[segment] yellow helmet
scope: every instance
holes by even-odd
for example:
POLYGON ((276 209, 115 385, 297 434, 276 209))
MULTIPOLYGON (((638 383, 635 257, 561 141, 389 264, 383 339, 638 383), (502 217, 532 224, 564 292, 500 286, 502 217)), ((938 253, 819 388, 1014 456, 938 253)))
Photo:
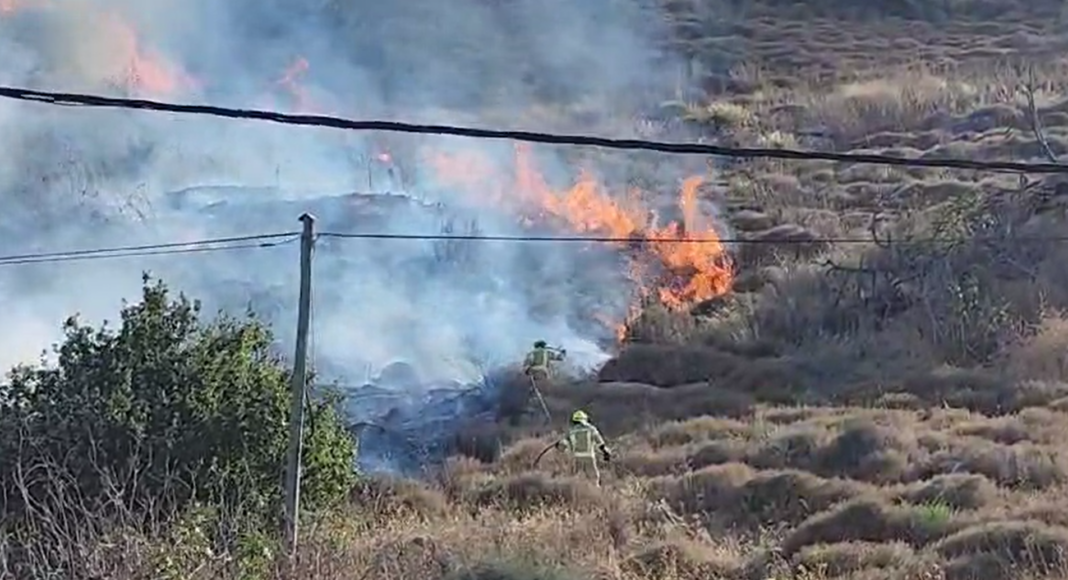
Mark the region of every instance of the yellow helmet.
POLYGON ((571 417, 572 422, 579 423, 586 423, 589 419, 587 413, 581 410, 576 410, 571 417))

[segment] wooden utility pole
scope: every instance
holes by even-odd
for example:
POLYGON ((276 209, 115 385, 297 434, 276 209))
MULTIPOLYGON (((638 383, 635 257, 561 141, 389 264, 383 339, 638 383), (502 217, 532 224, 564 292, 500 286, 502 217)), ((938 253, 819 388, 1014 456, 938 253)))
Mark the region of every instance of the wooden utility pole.
POLYGON ((300 282, 296 341, 291 388, 291 407, 289 443, 285 487, 285 537, 288 554, 292 556, 297 548, 303 433, 307 371, 307 350, 310 321, 311 300, 312 252, 314 241, 314 216, 304 212, 299 219, 303 225, 300 256, 300 282))

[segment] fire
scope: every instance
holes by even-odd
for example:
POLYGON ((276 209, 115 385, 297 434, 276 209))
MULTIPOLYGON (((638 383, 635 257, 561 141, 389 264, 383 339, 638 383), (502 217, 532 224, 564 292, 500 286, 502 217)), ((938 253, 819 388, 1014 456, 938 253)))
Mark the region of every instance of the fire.
MULTIPOLYGON (((518 147, 517 152, 517 186, 523 194, 539 201, 542 208, 547 214, 563 219, 576 231, 597 234, 618 239, 641 241, 643 247, 656 258, 667 272, 658 282, 656 292, 663 305, 678 309, 725 294, 730 290, 733 279, 733 269, 715 230, 700 223, 697 205, 698 190, 703 181, 701 177, 690 177, 682 183, 679 204, 683 217, 682 223, 672 222, 661 228, 647 223, 648 212, 640 203, 640 192, 632 190, 621 200, 614 199, 588 174, 583 174, 570 189, 555 192, 535 170, 527 147, 518 147)), ((637 282, 645 282, 646 272, 638 262, 632 275, 637 282)))
POLYGON ((11 14, 21 9, 32 7, 46 6, 46 0, 0 0, 0 17, 11 14))
MULTIPOLYGON (((74 62, 76 67, 80 66, 101 80, 128 88, 138 95, 157 97, 172 94, 182 89, 193 88, 199 83, 161 55, 145 47, 134 28, 119 14, 95 10, 91 4, 78 3, 78 8, 90 10, 86 15, 86 29, 100 30, 98 39, 102 46, 106 46, 108 57, 105 62, 90 62, 82 59, 89 59, 92 52, 84 50, 74 62)), ((12 15, 21 10, 55 7, 51 0, 0 0, 0 18, 12 15)))
MULTIPOLYGON (((437 153, 431 156, 430 165, 440 181, 469 193, 478 192, 484 202, 502 204, 520 212, 531 211, 535 214, 529 221, 558 221, 573 231, 619 240, 615 244, 633 250, 627 253, 632 258, 628 275, 638 286, 637 302, 653 298, 670 308, 679 309, 728 293, 734 279, 733 265, 713 226, 702 221, 698 206, 698 195, 702 177, 690 177, 682 182, 678 204, 683 220, 659 227, 649 219, 652 214, 642 202, 642 191, 632 190, 621 196, 613 196, 588 172, 582 172, 572 186, 562 190, 553 188, 535 166, 534 158, 528 145, 517 145, 515 153, 515 174, 505 181, 491 161, 482 157, 437 153)), ((640 312, 637 305, 632 308, 626 322, 612 321, 621 340, 625 334, 627 325, 640 312)))
POLYGON ((324 113, 324 109, 316 104, 309 95, 307 90, 298 82, 310 71, 310 63, 305 57, 297 57, 283 72, 281 77, 275 81, 275 84, 289 94, 292 101, 292 108, 299 113, 324 113))
MULTIPOLYGON (((631 257, 628 275, 637 285, 638 295, 627 322, 612 321, 622 334, 644 301, 654 299, 671 308, 680 309, 729 292, 733 279, 733 267, 712 224, 702 223, 698 205, 699 176, 683 181, 678 202, 682 220, 662 227, 653 222, 638 190, 611 195, 591 172, 581 172, 571 186, 562 190, 551 185, 537 168, 530 148, 522 144, 515 148, 515 173, 503 176, 494 160, 463 155, 434 153, 429 164, 441 181, 476 196, 469 201, 504 207, 516 214, 525 225, 556 223, 572 231, 611 238, 631 257)), ((168 95, 200 84, 177 65, 145 45, 136 30, 118 14, 92 10, 91 17, 102 25, 93 27, 109 45, 107 64, 78 62, 73 70, 88 69, 99 79, 116 80, 142 95, 168 95)), ((300 84, 311 68, 307 58, 296 58, 271 85, 291 95, 294 110, 324 112, 300 84)), ((52 0, 0 0, 0 18, 27 7, 43 6, 52 0)), ((390 166, 395 162, 387 147, 378 147, 373 161, 390 166)))
POLYGON ((488 159, 482 156, 433 151, 428 154, 427 162, 439 181, 447 185, 459 188, 463 192, 469 192, 489 189, 493 195, 499 193, 500 177, 496 166, 488 159))
MULTIPOLYGON (((521 214, 522 200, 517 198, 514 191, 517 177, 505 175, 500 172, 499 165, 483 155, 446 152, 432 150, 425 153, 425 162, 434 174, 438 182, 456 189, 462 195, 470 196, 469 201, 475 204, 491 205, 495 207, 507 208, 521 214)), ((528 226, 530 220, 521 217, 528 226)))
POLYGON ((685 180, 681 189, 680 205, 684 218, 682 224, 673 223, 660 230, 654 230, 651 238, 669 240, 664 242, 656 241, 651 242, 654 250, 667 267, 683 283, 659 288, 660 299, 664 304, 678 308, 690 303, 698 302, 726 294, 730 289, 733 282, 733 270, 718 236, 712 227, 700 223, 700 216, 697 210, 697 193, 702 181, 701 177, 692 177, 685 180))
POLYGON ((181 89, 190 88, 196 84, 195 80, 160 55, 143 47, 136 31, 117 14, 111 14, 106 17, 106 25, 119 47, 120 54, 125 55, 126 62, 122 80, 138 93, 153 96, 164 96, 173 94, 181 89))

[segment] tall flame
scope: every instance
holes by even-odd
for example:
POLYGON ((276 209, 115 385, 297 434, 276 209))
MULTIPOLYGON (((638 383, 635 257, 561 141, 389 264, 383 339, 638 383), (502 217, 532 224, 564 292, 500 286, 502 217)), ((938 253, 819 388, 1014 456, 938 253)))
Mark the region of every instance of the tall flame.
MULTIPOLYGON (((640 300, 653 298, 671 308, 679 309, 729 292, 733 279, 733 266, 712 224, 702 222, 697 200, 702 179, 694 176, 683 180, 678 202, 682 220, 661 227, 649 218, 653 215, 642 203, 642 191, 630 190, 621 195, 610 195, 590 172, 581 172, 569 189, 555 189, 538 170, 529 146, 519 145, 515 147, 514 175, 501 174, 497 163, 481 157, 435 152, 428 161, 440 180, 470 194, 473 201, 503 207, 518 215, 524 224, 555 223, 573 231, 612 238, 631 259, 628 276, 636 283, 640 300)), ((141 94, 164 95, 199 84, 180 67, 145 46, 134 28, 116 13, 96 13, 103 25, 97 28, 107 41, 115 43, 121 69, 103 73, 109 77, 119 74, 125 86, 141 94)), ((273 84, 291 95, 296 110, 323 112, 299 82, 311 66, 305 58, 297 58, 273 84)), ((43 5, 52 0, 0 0, 0 18, 27 7, 43 5)), ((389 165, 394 161, 387 149, 379 148, 375 161, 389 165)), ((637 299, 630 315, 637 313, 637 299)))
POLYGON ((120 50, 126 61, 123 81, 137 93, 153 96, 166 96, 195 85, 196 81, 175 65, 153 51, 144 48, 135 30, 117 14, 109 14, 106 18, 106 28, 119 45, 120 50))
MULTIPOLYGON (((199 83, 179 67, 154 51, 145 47, 135 29, 118 13, 95 10, 91 4, 78 3, 78 7, 90 10, 84 25, 86 29, 98 31, 98 40, 107 45, 109 54, 115 55, 115 60, 108 59, 107 63, 95 63, 93 73, 100 75, 99 79, 118 84, 141 96, 160 97, 172 94, 179 90, 195 87, 199 83)), ((57 4, 47 0, 0 0, 0 18, 8 17, 21 10, 53 7, 57 4)))
POLYGON ((298 81, 310 70, 310 62, 303 57, 297 57, 283 72, 281 77, 275 83, 288 93, 292 100, 294 110, 299 113, 310 113, 321 112, 319 107, 314 104, 307 91, 298 81))
MULTIPOLYGON (((478 156, 435 153, 430 158, 430 165, 439 180, 472 195, 478 195, 483 203, 502 204, 513 209, 532 210, 535 215, 526 221, 559 222, 571 230, 613 239, 618 246, 633 248, 629 276, 637 285, 639 299, 653 297, 669 308, 680 309, 728 293, 734 278, 733 265, 713 226, 703 221, 698 208, 699 189, 704 180, 699 175, 683 180, 678 202, 683 219, 660 227, 650 221, 651 213, 642 202, 642 192, 633 189, 620 196, 611 196, 590 172, 581 172, 571 187, 561 190, 553 188, 536 166, 529 146, 520 143, 515 149, 515 172, 509 180, 502 177, 491 160, 478 156)), ((639 307, 635 304, 629 316, 636 316, 639 307)))

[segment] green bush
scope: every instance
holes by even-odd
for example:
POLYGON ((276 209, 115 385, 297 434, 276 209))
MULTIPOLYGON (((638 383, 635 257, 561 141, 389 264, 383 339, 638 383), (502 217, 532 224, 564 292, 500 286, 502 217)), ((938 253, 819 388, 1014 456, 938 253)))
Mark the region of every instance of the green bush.
MULTIPOLYGON (((271 351, 272 333, 250 313, 243 320, 222 315, 209 322, 201 321, 201 306, 181 295, 173 299, 163 283, 145 277, 141 302, 123 306, 119 328, 86 326, 73 317, 64 324, 65 341, 56 347, 57 364, 19 367, 11 371, 9 385, 0 392, 0 494, 0 520, 33 525, 33 519, 76 510, 99 517, 117 513, 159 523, 196 504, 272 526, 280 509, 288 430, 290 372, 271 351)), ((311 401, 305 426, 302 505, 309 510, 320 510, 345 497, 353 482, 353 441, 335 411, 336 397, 324 396, 311 401)))

